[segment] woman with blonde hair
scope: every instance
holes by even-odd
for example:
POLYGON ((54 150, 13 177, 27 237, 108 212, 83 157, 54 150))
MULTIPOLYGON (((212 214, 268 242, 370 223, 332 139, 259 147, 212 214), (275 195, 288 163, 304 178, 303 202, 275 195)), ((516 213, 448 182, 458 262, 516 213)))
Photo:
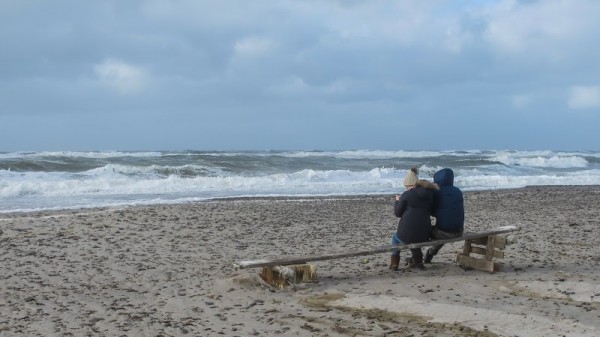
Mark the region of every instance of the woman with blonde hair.
MULTIPOLYGON (((414 166, 406 175, 404 179, 404 185, 407 190, 400 195, 395 195, 394 214, 400 218, 396 232, 392 237, 392 244, 405 243, 416 243, 428 241, 431 236, 432 225, 431 220, 435 205, 435 194, 438 189, 437 185, 431 182, 424 180, 418 178, 418 169, 414 166)), ((411 249, 412 257, 409 261, 408 267, 424 269, 423 258, 423 254, 421 248, 411 249)), ((397 271, 400 259, 400 251, 393 251, 391 258, 390 269, 397 271)))

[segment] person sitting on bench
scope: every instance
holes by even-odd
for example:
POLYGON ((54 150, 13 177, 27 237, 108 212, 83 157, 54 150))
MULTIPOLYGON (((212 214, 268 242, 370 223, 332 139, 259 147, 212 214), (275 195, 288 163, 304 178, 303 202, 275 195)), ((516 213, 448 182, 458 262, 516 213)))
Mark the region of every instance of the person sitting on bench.
MULTIPOLYGON (((431 235, 431 217, 435 204, 434 196, 438 186, 426 180, 422 180, 418 179, 418 168, 412 168, 405 177, 403 182, 407 190, 400 195, 395 195, 394 214, 400 218, 396 233, 393 234, 391 244, 406 243, 416 243, 428 241, 431 235)), ((422 248, 411 249, 412 257, 407 264, 410 269, 416 267, 424 270, 422 248)), ((391 257, 390 269, 397 271, 400 258, 400 250, 394 250, 391 257)))
MULTIPOLYGON (((453 185, 454 179, 454 172, 449 168, 445 168, 438 171, 434 174, 434 183, 438 185, 439 189, 435 194, 435 206, 433 216, 436 218, 435 225, 432 230, 432 239, 447 239, 459 237, 463 234, 464 226, 464 205, 463 194, 461 190, 453 185)), ((432 259, 439 251, 442 248, 443 244, 433 246, 427 250, 424 261, 424 263, 431 263, 432 259)))

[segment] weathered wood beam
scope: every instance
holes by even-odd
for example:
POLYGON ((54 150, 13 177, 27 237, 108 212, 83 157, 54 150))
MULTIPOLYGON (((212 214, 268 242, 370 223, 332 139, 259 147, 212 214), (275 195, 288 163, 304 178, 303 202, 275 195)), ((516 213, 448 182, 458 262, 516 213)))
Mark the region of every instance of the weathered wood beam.
POLYGON ((371 255, 388 252, 395 250, 404 250, 462 241, 511 232, 519 230, 518 226, 509 225, 481 232, 466 232, 460 237, 449 239, 429 241, 420 243, 391 245, 391 244, 373 248, 331 253, 318 255, 298 256, 293 256, 275 259, 265 259, 241 261, 233 263, 234 267, 241 269, 264 267, 283 265, 292 265, 310 262, 360 256, 371 255))
POLYGON ((457 263, 462 266, 467 268, 471 268, 479 270, 486 271, 490 273, 494 273, 496 271, 501 271, 503 267, 502 263, 496 262, 489 260, 458 254, 457 257, 457 263))
MULTIPOLYGON (((484 248, 473 246, 472 245, 470 253, 473 254, 486 255, 488 254, 488 250, 485 248, 484 248)), ((500 258, 500 259, 504 258, 504 251, 500 250, 494 250, 493 254, 493 258, 500 258)))

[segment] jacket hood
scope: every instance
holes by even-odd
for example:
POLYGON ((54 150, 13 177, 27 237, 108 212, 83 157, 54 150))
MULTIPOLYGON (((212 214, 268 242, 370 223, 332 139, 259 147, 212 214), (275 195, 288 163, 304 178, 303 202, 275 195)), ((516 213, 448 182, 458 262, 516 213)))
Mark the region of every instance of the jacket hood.
POLYGON ((415 186, 421 186, 427 189, 435 190, 439 190, 439 186, 438 185, 427 180, 423 180, 421 179, 416 182, 415 186))
POLYGON ((434 174, 434 181, 437 185, 442 186, 453 186, 454 175, 453 171, 449 168, 445 168, 438 171, 434 174))

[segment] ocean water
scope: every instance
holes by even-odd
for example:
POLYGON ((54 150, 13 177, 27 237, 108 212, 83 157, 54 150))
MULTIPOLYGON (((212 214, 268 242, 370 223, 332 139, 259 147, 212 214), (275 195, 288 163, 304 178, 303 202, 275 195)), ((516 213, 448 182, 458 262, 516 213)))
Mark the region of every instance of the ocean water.
POLYGON ((169 152, 28 152, 0 153, 0 212, 80 208, 104 206, 120 206, 162 203, 178 203, 223 198, 258 196, 321 196, 336 195, 393 194, 404 191, 402 180, 407 170, 413 166, 420 166, 420 178, 432 179, 433 173, 446 166, 455 170, 455 185, 465 191, 514 188, 532 185, 600 185, 600 152, 510 151, 398 151, 353 150, 349 151, 270 151, 224 152, 191 151, 169 152))

